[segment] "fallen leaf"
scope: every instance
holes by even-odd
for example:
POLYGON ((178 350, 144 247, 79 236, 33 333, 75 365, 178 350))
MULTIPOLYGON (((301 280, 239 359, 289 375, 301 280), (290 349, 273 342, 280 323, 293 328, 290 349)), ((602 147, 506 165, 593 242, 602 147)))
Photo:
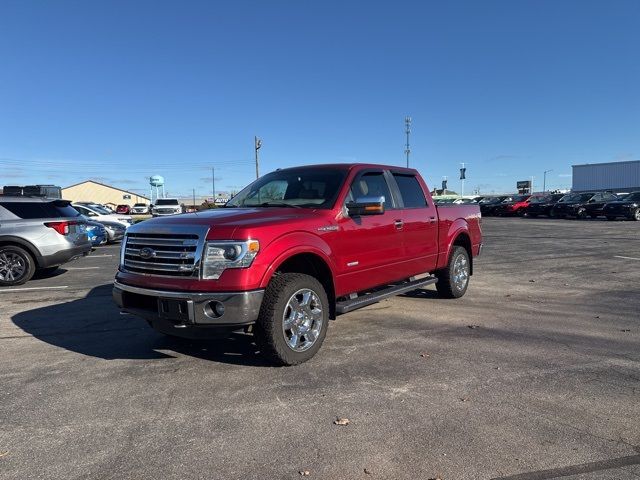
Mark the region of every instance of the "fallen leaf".
POLYGON ((310 475, 310 471, 306 470, 303 470, 299 471, 299 473, 301 476, 308 476, 310 475))
POLYGON ((597 315, 593 318, 601 318, 599 317, 601 316, 597 315))
POLYGON ((421 352, 420 357, 425 358, 430 357, 430 354, 428 353, 422 353, 421 352))
POLYGON ((4 456, 8 455, 9 451, 7 450, 8 451, 4 451, 0 452, 0 457, 4 457, 4 456))
POLYGON ((530 279, 529 281, 530 283, 534 283, 537 281, 534 279, 530 279))
POLYGON ((463 397, 459 399, 463 402, 465 402, 469 401, 469 398, 468 397, 463 397))
POLYGON ((506 294, 505 297, 511 297, 511 294, 506 294))
POLYGON ((333 423, 336 425, 344 426, 349 425, 350 421, 348 418, 337 418, 333 423))
POLYGON ((479 325, 468 325, 467 327, 470 329, 475 329, 479 328, 479 325))
POLYGON ((364 468, 364 473, 368 475, 372 475, 372 471, 366 468, 364 468))
POLYGON ((621 329, 621 332, 629 332, 632 330, 628 329, 621 329))

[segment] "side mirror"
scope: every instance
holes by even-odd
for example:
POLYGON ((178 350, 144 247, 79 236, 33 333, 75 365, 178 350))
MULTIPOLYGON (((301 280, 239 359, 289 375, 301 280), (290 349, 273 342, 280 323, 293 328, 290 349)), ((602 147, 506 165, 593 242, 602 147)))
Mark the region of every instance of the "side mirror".
POLYGON ((346 205, 350 216, 379 215, 384 213, 385 209, 384 207, 385 197, 383 196, 375 197, 370 196, 366 197, 357 198, 354 202, 348 202, 346 205))

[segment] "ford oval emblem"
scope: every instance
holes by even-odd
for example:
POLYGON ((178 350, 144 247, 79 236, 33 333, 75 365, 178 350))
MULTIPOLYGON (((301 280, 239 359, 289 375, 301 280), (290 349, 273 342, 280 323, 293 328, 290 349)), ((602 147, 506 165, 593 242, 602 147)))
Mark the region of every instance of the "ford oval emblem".
POLYGON ((143 259, 149 259, 155 256, 156 252, 152 249, 148 247, 145 247, 139 250, 139 256, 143 259))

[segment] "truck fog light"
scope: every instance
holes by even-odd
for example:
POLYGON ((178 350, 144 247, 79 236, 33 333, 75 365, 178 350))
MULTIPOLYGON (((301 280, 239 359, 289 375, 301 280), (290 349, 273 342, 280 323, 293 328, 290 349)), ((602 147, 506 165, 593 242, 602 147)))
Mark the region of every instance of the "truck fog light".
POLYGON ((219 318, 223 316, 225 312, 225 307, 223 303, 216 301, 211 301, 206 303, 204 307, 204 312, 208 317, 213 318, 219 318))

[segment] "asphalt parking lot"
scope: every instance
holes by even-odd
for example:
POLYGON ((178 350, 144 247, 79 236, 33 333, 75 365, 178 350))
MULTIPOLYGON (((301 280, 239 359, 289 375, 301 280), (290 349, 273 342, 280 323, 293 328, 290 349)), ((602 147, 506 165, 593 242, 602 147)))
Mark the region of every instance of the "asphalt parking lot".
POLYGON ((484 220, 485 247, 465 298, 441 301, 433 288, 398 297, 339 318, 331 324, 323 349, 311 362, 290 369, 265 366, 247 335, 203 343, 165 338, 134 317, 119 314, 111 299, 110 285, 118 260, 118 246, 99 248, 91 256, 67 265, 55 277, 35 279, 24 286, 0 291, 0 479, 293 479, 308 471, 310 478, 333 479, 383 478, 388 479, 640 479, 640 226, 635 222, 575 221, 512 218, 484 220), (350 419, 348 426, 334 425, 337 416, 350 419))

